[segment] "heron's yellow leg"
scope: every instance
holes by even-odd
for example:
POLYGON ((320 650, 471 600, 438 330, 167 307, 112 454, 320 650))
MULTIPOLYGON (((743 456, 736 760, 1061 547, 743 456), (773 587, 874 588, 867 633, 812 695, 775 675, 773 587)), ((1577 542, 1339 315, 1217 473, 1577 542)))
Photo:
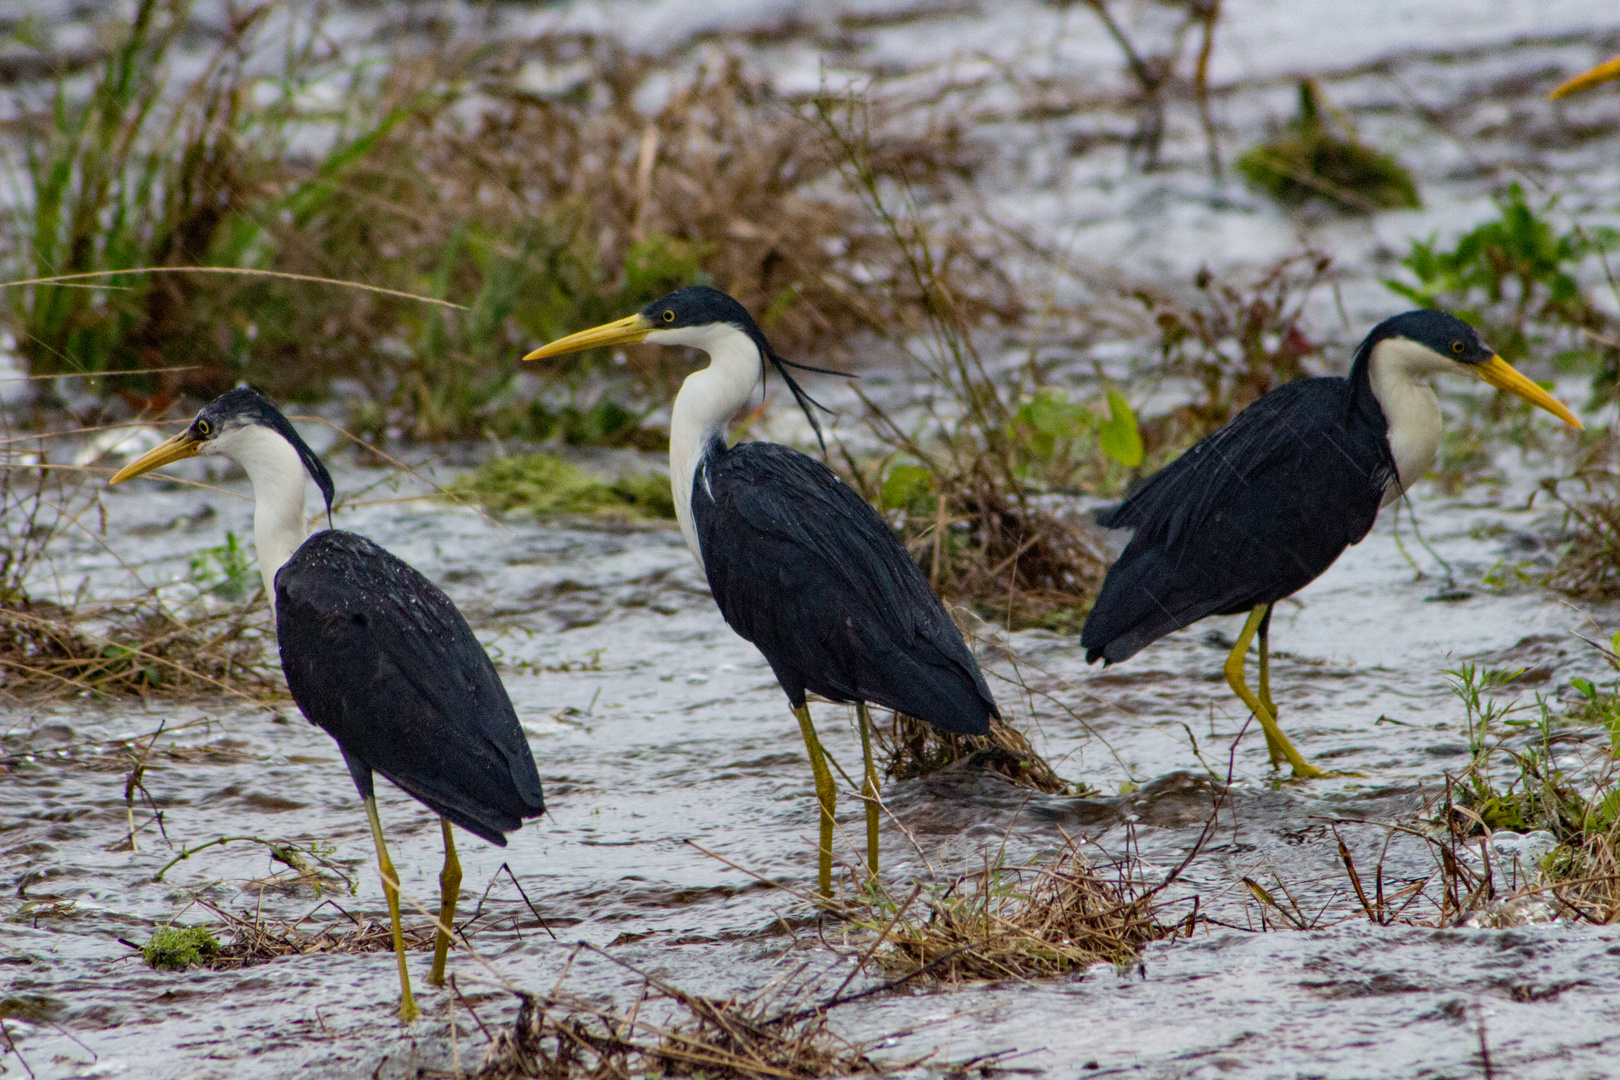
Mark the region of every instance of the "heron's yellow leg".
POLYGON ((450 931, 454 926, 454 918, 463 874, 454 847, 451 823, 448 818, 440 818, 444 841, 445 861, 440 875, 441 901, 433 962, 429 978, 431 985, 440 986, 445 985, 445 969, 450 940, 450 931))
POLYGON ((831 856, 836 798, 836 789, 807 706, 803 705, 793 710, 799 721, 814 775, 820 812, 820 833, 818 875, 819 892, 825 897, 831 898, 831 856))
POLYGON ((379 867, 390 912, 392 932, 402 990, 399 1012, 402 1021, 409 1023, 417 1019, 419 1015, 411 990, 406 961, 400 915, 397 873, 388 855, 375 799, 366 798, 365 805, 377 852, 379 867))
POLYGON ((1229 655, 1224 667, 1226 679, 1234 692, 1254 714, 1261 725, 1274 756, 1279 750, 1292 767, 1294 778, 1320 777, 1323 773, 1308 764, 1277 727, 1274 714, 1247 686, 1244 676, 1244 662, 1247 649, 1267 611, 1268 605, 1260 605, 1251 611, 1236 645, 1229 655))
MULTIPOLYGON (((1279 712, 1271 696, 1269 686, 1269 627, 1273 606, 1266 605, 1266 612, 1259 624, 1257 635, 1257 648, 1259 656, 1259 671, 1258 698, 1272 716, 1275 728, 1280 732, 1279 712)), ((1265 731, 1272 766, 1279 765, 1285 760, 1285 752, 1269 731, 1265 731)))
POLYGON ((870 730, 871 722, 868 707, 864 702, 857 702, 856 706, 863 751, 865 774, 862 794, 865 800, 868 856, 868 874, 876 875, 879 867, 879 826, 878 779, 872 752, 870 730))

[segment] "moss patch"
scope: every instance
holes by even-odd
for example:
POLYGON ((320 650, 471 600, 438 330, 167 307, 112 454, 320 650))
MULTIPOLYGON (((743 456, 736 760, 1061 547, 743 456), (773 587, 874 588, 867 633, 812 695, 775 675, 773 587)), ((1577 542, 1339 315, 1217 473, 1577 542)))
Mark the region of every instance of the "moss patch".
POLYGON ((1294 207, 1316 200, 1348 213, 1366 213, 1389 208, 1414 208, 1421 205, 1415 182, 1409 171, 1388 155, 1357 142, 1353 131, 1334 132, 1322 114, 1316 85, 1309 79, 1300 83, 1300 113, 1284 133, 1248 151, 1236 163, 1237 170, 1254 186, 1285 206, 1294 207))
POLYGON ((656 475, 625 476, 611 483, 592 477, 574 465, 546 453, 493 459, 451 487, 452 493, 496 511, 528 510, 540 515, 598 515, 672 520, 676 513, 668 480, 656 475))
POLYGON ((179 927, 171 925, 158 929, 141 949, 142 957, 149 966, 157 970, 183 970, 194 965, 204 966, 220 953, 220 942, 204 927, 179 927))

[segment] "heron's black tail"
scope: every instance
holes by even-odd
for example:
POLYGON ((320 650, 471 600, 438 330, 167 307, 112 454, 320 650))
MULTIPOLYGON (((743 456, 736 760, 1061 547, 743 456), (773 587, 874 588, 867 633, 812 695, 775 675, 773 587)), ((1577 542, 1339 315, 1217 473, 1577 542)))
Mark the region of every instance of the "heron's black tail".
POLYGON ((1221 598, 1213 600, 1198 596, 1200 590, 1179 588, 1177 572, 1160 549, 1149 548, 1135 553, 1128 551, 1110 568, 1096 601, 1082 629, 1081 638, 1088 663, 1101 659, 1107 664, 1123 661, 1155 641, 1218 610, 1221 598))

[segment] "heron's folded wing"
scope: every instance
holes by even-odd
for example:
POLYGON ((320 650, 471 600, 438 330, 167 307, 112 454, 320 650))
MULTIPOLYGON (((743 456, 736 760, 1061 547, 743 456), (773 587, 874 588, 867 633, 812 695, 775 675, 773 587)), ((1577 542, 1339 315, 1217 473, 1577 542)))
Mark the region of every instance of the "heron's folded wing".
POLYGON ((278 635, 288 683, 302 711, 353 755, 432 808, 494 843, 543 808, 540 783, 527 742, 501 680, 467 623, 446 595, 414 569, 362 537, 331 531, 313 536, 277 574, 278 635))
POLYGON ((702 540, 711 587, 728 623, 761 648, 781 676, 785 665, 804 675, 808 688, 837 699, 871 701, 955 730, 983 730, 995 703, 969 650, 926 578, 879 514, 821 463, 795 451, 770 443, 745 443, 706 464, 703 478, 702 540), (812 672, 831 680, 818 686, 812 672))

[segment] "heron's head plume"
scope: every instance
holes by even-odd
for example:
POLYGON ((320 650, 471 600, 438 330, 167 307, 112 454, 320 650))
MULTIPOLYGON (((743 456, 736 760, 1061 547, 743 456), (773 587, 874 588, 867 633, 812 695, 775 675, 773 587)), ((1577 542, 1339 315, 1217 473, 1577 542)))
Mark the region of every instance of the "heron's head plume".
POLYGON ((845 373, 789 361, 777 353, 744 305, 722 291, 708 286, 688 286, 668 294, 645 306, 640 312, 617 321, 559 339, 525 356, 524 360, 538 360, 594 347, 642 342, 665 345, 684 345, 710 351, 718 335, 741 333, 753 342, 760 353, 762 368, 767 364, 775 367, 809 421, 824 449, 826 444, 816 411, 832 412, 809 396, 791 375, 788 369, 849 376, 845 373))

